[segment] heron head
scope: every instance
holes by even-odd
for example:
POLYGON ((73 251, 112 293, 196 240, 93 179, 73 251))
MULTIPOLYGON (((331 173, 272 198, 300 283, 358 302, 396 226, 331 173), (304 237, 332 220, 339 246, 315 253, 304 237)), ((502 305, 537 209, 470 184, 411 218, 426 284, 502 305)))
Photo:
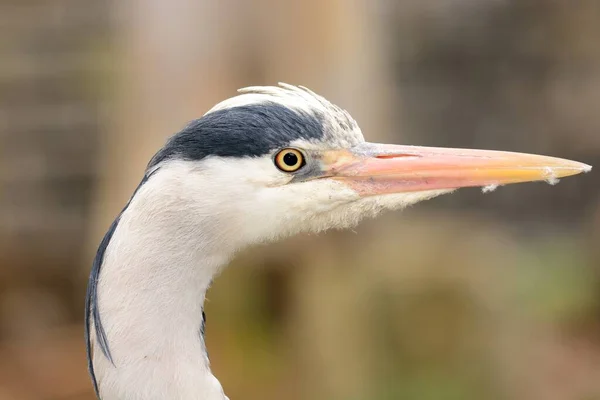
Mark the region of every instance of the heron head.
POLYGON ((348 113, 307 89, 283 84, 279 87, 253 87, 241 90, 239 95, 218 104, 201 118, 194 121, 170 139, 149 163, 149 171, 156 171, 171 207, 186 207, 188 220, 212 220, 232 240, 237 237, 244 244, 275 239, 302 232, 317 232, 332 228, 347 228, 386 209, 396 209, 464 187, 486 187, 538 180, 553 182, 559 178, 591 170, 590 166, 574 161, 535 155, 494 151, 421 147, 367 143, 357 124, 348 113))

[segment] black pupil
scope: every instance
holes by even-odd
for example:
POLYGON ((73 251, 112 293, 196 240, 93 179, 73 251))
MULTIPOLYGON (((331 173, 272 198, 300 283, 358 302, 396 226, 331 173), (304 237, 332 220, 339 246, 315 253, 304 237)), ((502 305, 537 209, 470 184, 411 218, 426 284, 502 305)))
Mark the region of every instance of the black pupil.
POLYGON ((288 166, 293 167, 297 165, 298 163, 298 156, 290 151, 283 156, 283 162, 288 166))

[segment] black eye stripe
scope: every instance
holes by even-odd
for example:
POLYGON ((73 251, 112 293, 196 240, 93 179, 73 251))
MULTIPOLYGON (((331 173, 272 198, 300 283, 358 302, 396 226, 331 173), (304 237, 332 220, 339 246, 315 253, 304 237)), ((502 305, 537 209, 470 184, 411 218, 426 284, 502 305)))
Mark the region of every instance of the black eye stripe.
POLYGON ((152 167, 166 160, 175 159, 200 160, 212 155, 224 157, 264 156, 277 149, 283 149, 295 140, 323 140, 325 114, 316 110, 312 113, 300 113, 284 105, 272 101, 263 103, 240 106, 217 110, 189 123, 183 130, 171 137, 165 145, 153 158, 148 166, 152 167))

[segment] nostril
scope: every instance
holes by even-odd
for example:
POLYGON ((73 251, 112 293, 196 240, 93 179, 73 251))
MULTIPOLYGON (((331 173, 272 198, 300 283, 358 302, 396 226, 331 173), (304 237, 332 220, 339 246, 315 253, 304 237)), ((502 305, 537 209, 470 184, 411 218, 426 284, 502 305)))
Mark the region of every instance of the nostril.
POLYGON ((421 156, 413 154, 390 154, 388 155, 378 155, 374 158, 382 159, 386 159, 403 158, 420 158, 421 156))

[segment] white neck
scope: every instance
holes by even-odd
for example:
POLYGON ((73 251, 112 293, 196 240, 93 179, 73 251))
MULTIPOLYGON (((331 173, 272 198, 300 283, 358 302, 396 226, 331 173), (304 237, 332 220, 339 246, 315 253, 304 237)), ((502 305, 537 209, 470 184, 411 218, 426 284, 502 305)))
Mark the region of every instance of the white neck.
POLYGON ((201 333, 203 305, 206 291, 219 268, 226 264, 235 251, 234 246, 219 238, 207 237, 217 221, 211 220, 213 213, 203 213, 203 217, 188 215, 195 210, 193 206, 182 204, 179 187, 164 188, 165 182, 157 174, 142 186, 122 216, 106 251, 98 285, 98 307, 114 365, 102 354, 92 328, 93 364, 102 400, 196 399, 217 400, 226 399, 220 384, 211 372, 203 338, 201 333))

